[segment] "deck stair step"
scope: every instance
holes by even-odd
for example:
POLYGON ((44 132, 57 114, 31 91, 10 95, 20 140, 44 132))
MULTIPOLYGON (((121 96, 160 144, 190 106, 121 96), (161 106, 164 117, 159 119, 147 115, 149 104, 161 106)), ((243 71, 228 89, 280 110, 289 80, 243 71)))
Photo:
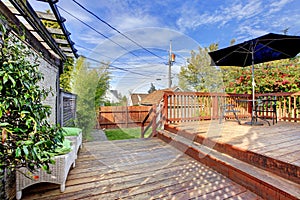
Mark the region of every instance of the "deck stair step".
POLYGON ((293 164, 276 159, 263 154, 258 152, 253 151, 220 141, 218 137, 212 136, 206 136, 202 134, 193 133, 183 130, 179 130, 173 127, 166 126, 164 131, 168 131, 176 134, 177 136, 181 136, 189 140, 193 141, 197 143, 202 144, 219 152, 226 154, 260 168, 273 173, 284 178, 300 184, 300 167, 293 164))
POLYGON ((175 147, 188 155, 212 168, 226 176, 241 185, 254 192, 260 196, 265 199, 300 199, 300 184, 297 183, 284 178, 273 173, 257 167, 246 162, 240 160, 229 155, 219 152, 213 149, 201 144, 179 135, 166 130, 159 130, 158 133, 158 137, 164 141, 175 147))

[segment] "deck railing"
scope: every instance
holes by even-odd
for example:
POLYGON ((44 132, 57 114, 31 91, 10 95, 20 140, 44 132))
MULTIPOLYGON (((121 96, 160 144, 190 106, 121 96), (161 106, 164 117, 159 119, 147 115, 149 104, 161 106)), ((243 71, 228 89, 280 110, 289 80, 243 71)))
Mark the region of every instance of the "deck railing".
POLYGON ((260 94, 256 95, 259 97, 260 96, 267 97, 268 95, 271 99, 272 96, 277 98, 277 105, 276 107, 277 111, 277 116, 278 120, 282 121, 299 122, 300 120, 300 94, 299 92, 295 93, 291 93, 288 92, 284 93, 274 93, 264 94, 260 94))
POLYGON ((163 125, 163 119, 162 115, 163 107, 162 101, 159 105, 153 105, 149 112, 144 119, 141 124, 141 138, 143 138, 147 135, 149 136, 146 137, 152 137, 156 136, 157 132, 155 131, 163 125), (151 133, 148 135, 147 132, 149 132, 150 128, 152 128, 151 133), (149 121, 150 118, 150 120, 149 124, 145 127, 146 122, 149 121))
MULTIPOLYGON (((163 101, 157 106, 155 105, 151 108, 141 124, 141 137, 145 138, 146 132, 153 128, 149 137, 155 136, 157 128, 164 124, 161 122, 170 123, 204 120, 219 119, 222 115, 223 109, 225 104, 233 104, 236 110, 241 111, 237 113, 239 118, 250 118, 252 113, 252 101, 239 101, 242 100, 251 100, 253 95, 247 94, 237 94, 215 93, 187 92, 176 92, 166 91, 164 94, 163 101), (151 119, 147 127, 145 126, 146 122, 151 119)), ((276 99, 276 106, 277 120, 280 121, 300 122, 300 92, 294 93, 286 92, 284 93, 274 93, 256 94, 255 97, 257 99, 261 98, 266 99, 276 99)), ((271 113, 267 111, 263 112, 258 113, 260 117, 271 118, 271 113)), ((230 118, 234 118, 234 114, 226 116, 230 118)))
MULTIPOLYGON (((188 121, 205 120, 217 119, 221 116, 222 108, 223 104, 235 104, 236 108, 241 111, 238 114, 240 118, 246 118, 251 116, 252 108, 252 102, 238 101, 239 100, 246 99, 250 100, 252 97, 252 95, 246 94, 237 94, 215 93, 186 92, 172 92, 168 91, 164 93, 164 102, 163 115, 166 123, 171 123, 188 121)), ((277 119, 283 121, 292 121, 296 122, 300 121, 300 93, 270 93, 266 94, 256 94, 256 98, 262 97, 267 98, 276 98, 277 119)), ((260 115, 268 117, 268 112, 264 113, 260 113, 260 115)))

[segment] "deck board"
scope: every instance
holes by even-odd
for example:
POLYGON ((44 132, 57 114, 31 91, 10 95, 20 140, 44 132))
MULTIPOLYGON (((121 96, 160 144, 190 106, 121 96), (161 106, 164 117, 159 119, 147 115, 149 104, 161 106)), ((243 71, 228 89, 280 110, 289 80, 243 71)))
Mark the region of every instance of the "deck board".
POLYGON ((272 158, 295 165, 300 167, 300 155, 299 151, 300 147, 300 123, 284 122, 278 122, 277 124, 269 126, 266 124, 262 126, 258 126, 240 125, 236 122, 232 121, 226 121, 221 124, 216 121, 197 121, 193 122, 185 122, 171 125, 180 131, 183 130, 195 135, 200 135, 209 137, 218 142, 232 145, 238 148, 254 152, 258 154, 265 155, 272 158))
MULTIPOLYGON (((290 153, 278 156, 275 156, 276 158, 284 161, 290 163, 296 162, 296 161, 300 160, 298 156, 294 156, 297 155, 299 155, 300 153, 300 149, 298 149, 292 152, 288 152, 290 153)), ((299 164, 298 166, 300 166, 299 164)))
POLYGON ((248 149, 254 151, 258 151, 262 153, 274 150, 291 146, 295 144, 299 144, 300 135, 296 137, 285 137, 284 139, 278 140, 272 140, 272 143, 266 144, 266 142, 264 146, 261 146, 259 147, 248 149))
POLYGON ((239 199, 243 198, 254 199, 259 199, 259 197, 246 189, 220 174, 158 139, 138 139, 110 142, 95 142, 85 143, 79 154, 75 168, 70 171, 66 184, 66 189, 64 193, 60 193, 58 185, 45 183, 32 186, 23 191, 23 199, 47 199, 51 200, 62 199, 66 200, 81 199, 170 199, 194 199, 192 198, 204 199, 208 197, 222 199, 228 198, 239 199))

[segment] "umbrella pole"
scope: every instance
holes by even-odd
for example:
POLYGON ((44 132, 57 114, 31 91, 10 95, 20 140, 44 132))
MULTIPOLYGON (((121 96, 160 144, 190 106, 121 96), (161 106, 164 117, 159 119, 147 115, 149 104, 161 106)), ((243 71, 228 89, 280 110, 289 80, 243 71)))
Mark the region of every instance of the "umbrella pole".
POLYGON ((254 72, 254 57, 253 53, 254 54, 252 50, 252 111, 251 122, 252 126, 255 122, 254 119, 255 121, 255 87, 256 83, 255 85, 254 72))
POLYGON ((255 75, 254 72, 254 46, 252 41, 252 53, 251 51, 252 57, 252 113, 251 120, 250 124, 253 125, 263 125, 262 123, 258 123, 257 120, 257 118, 255 110, 255 87, 256 87, 254 75, 255 75))

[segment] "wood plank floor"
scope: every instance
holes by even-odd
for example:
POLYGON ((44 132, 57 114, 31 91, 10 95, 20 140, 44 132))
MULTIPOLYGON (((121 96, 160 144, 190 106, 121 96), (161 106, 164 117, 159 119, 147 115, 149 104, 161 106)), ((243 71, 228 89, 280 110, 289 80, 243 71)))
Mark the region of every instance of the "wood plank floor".
POLYGON ((300 166, 300 123, 284 122, 278 122, 277 124, 269 126, 266 124, 259 126, 240 125, 235 121, 226 121, 221 124, 217 121, 205 121, 189 122, 177 124, 171 124, 176 128, 187 131, 195 135, 199 134, 210 138, 214 138, 215 141, 228 144, 263 155, 294 165, 300 166))
POLYGON ((81 199, 150 199, 261 199, 258 196, 213 170, 198 162, 169 145, 158 139, 137 139, 133 140, 111 141, 94 142, 84 143, 83 147, 80 151, 75 168, 70 171, 66 185, 66 189, 64 193, 60 193, 58 185, 46 183, 38 184, 31 186, 23 191, 23 199, 62 199, 66 200, 81 199))

